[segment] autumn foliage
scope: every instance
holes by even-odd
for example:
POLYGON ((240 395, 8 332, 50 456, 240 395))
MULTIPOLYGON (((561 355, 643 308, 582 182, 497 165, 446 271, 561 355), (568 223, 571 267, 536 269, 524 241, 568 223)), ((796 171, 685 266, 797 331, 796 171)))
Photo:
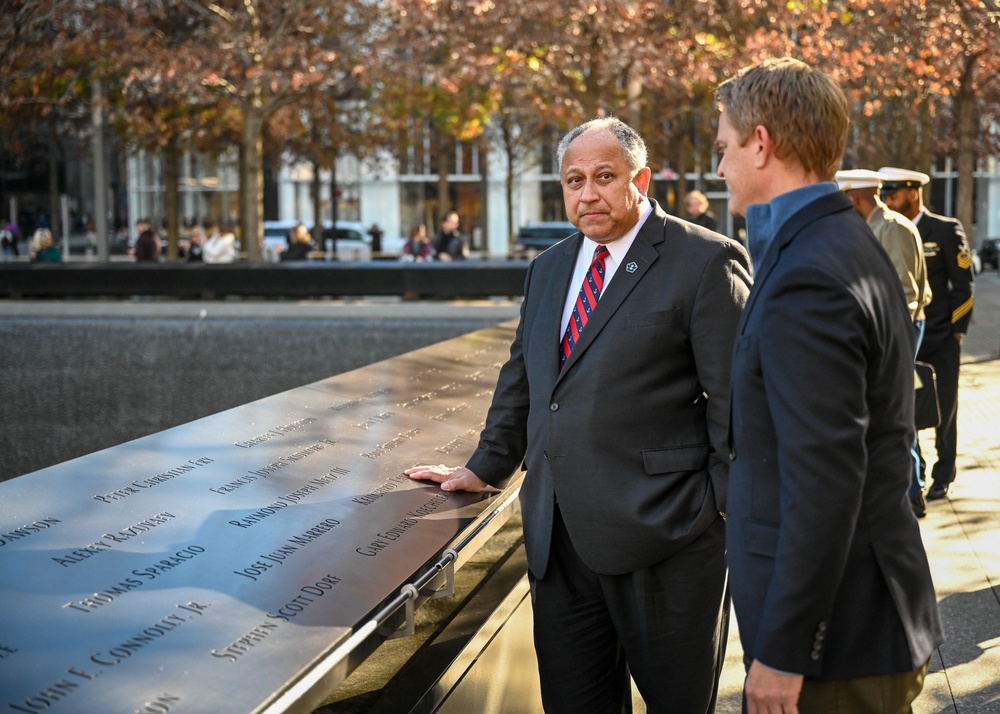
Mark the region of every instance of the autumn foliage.
MULTIPOLYGON (((972 175, 978 157, 1000 154, 1000 6, 990 0, 478 0, 7 0, 0 25, 0 147, 14 156, 69 132, 86 135, 92 114, 95 81, 104 88, 101 107, 124 143, 162 151, 168 158, 186 149, 211 152, 238 146, 241 159, 241 221, 244 236, 260 236, 264 155, 287 151, 327 168, 342 154, 372 155, 379 148, 399 155, 419 125, 431 137, 438 166, 460 142, 479 142, 505 154, 512 172, 543 136, 595 115, 614 113, 637 125, 651 143, 653 171, 669 165, 682 174, 696 164, 709 168, 715 117, 714 88, 741 67, 771 56, 795 55, 836 75, 851 97, 855 113, 845 166, 894 164, 928 170, 938 156, 955 156, 960 171, 958 213, 971 226, 972 175)), ((250 259, 259 257, 258 241, 243 240, 250 259)))

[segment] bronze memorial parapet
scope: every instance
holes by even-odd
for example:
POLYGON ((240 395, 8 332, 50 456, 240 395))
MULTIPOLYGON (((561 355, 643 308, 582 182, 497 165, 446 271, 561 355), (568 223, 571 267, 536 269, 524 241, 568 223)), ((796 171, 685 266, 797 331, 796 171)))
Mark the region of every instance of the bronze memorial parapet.
POLYGON ((401 471, 415 463, 464 463, 476 442, 514 327, 504 324, 289 391, 42 470, 0 484, 0 710, 11 712, 91 713, 308 711, 355 666, 350 653, 386 636, 422 598, 429 597, 509 513, 517 487, 486 495, 444 493, 436 485, 411 482, 401 471))

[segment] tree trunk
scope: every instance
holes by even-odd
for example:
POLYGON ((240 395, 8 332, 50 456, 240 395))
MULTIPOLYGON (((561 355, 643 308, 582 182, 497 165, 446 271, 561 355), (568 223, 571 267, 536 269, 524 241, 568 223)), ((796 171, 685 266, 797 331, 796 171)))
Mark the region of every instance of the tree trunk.
MULTIPOLYGON (((94 79, 92 86, 93 90, 92 109, 93 147, 92 151, 94 168, 94 217, 97 245, 98 259, 105 262, 110 261, 107 200, 107 185, 104 142, 104 126, 103 91, 100 79, 94 79)), ((138 216, 129 216, 127 221, 134 221, 138 216)))
POLYGON ((628 123, 637 131, 641 131, 641 113, 643 85, 643 80, 639 63, 633 63, 629 68, 627 75, 627 101, 628 123))
POLYGON ((165 204, 167 240, 167 260, 173 262, 179 259, 179 166, 180 154, 176 137, 174 136, 169 139, 163 153, 164 171, 165 204))
MULTIPOLYGON (((320 174, 321 168, 318 162, 313 161, 313 175, 310 190, 310 196, 312 203, 312 210, 314 218, 314 223, 312 236, 315 244, 319 249, 324 249, 324 229, 322 220, 321 199, 321 181, 320 174)), ((334 236, 335 234, 335 223, 334 225, 334 236)))
POLYGON ((511 126, 508 121, 504 121, 502 125, 503 140, 507 161, 507 171, 505 183, 506 210, 508 230, 507 235, 507 255, 512 255, 515 235, 513 212, 513 197, 515 177, 514 169, 516 160, 511 126))
MULTIPOLYGON (((919 142, 917 146, 918 151, 917 162, 915 168, 930 175, 933 169, 933 149, 934 139, 933 135, 934 129, 931 108, 931 97, 925 95, 920 102, 918 113, 920 128, 919 142)), ((905 159, 900 163, 893 164, 902 167, 907 167, 909 162, 905 159)), ((913 146, 905 141, 901 142, 902 147, 913 146)), ((900 120, 901 126, 906 126, 907 122, 900 120)), ((926 194, 923 198, 928 199, 930 194, 926 194)), ((930 190, 929 184, 926 190, 930 190)))
POLYGON ((245 132, 242 143, 243 170, 241 174, 240 211, 240 222, 243 229, 241 237, 242 247, 250 263, 260 263, 262 258, 261 246, 263 239, 263 133, 264 119, 262 115, 251 107, 247 110, 245 132))
POLYGON ((966 57, 966 65, 962 73, 955 104, 957 129, 957 165, 958 175, 955 216, 965 229, 971 245, 975 245, 973 202, 975 155, 977 135, 977 124, 975 112, 975 94, 974 81, 975 69, 979 54, 966 57))
MULTIPOLYGON (((59 190, 59 168, 58 143, 54 141, 48 152, 48 212, 50 219, 50 229, 56 242, 60 241, 62 237, 61 214, 61 208, 59 190)), ((70 232, 67 226, 67 234, 70 232)))
POLYGON ((339 194, 340 190, 337 178, 337 156, 335 152, 330 156, 331 164, 331 185, 330 189, 331 195, 331 219, 335 227, 339 217, 339 194))
POLYGON ((688 139, 689 131, 685 130, 678 133, 675 138, 677 149, 677 189, 672 207, 669 201, 669 194, 666 198, 667 205, 663 207, 665 211, 684 218, 684 197, 688 191, 688 184, 686 175, 688 166, 690 145, 688 139))
POLYGON ((470 248, 483 249, 489 245, 489 190, 490 186, 489 175, 489 144, 485 137, 479 142, 479 155, 481 178, 481 196, 480 219, 482 230, 480 238, 482 242, 475 246, 471 245, 472 241, 471 234, 474 230, 474 226, 470 226, 470 248))
POLYGON ((439 135, 437 164, 438 162, 437 198, 437 222, 434 227, 428 226, 428 232, 433 233, 450 209, 449 182, 448 178, 454 143, 450 137, 439 135))

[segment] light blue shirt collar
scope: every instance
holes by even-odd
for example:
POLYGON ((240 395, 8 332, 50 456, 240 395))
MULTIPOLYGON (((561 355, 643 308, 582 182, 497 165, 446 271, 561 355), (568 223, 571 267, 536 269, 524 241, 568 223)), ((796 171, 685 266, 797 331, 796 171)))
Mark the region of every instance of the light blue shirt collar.
POLYGON ((746 214, 747 228, 747 244, 751 259, 755 269, 760 265, 768 248, 787 220, 805 206, 822 197, 840 190, 836 182, 828 181, 813 184, 781 194, 766 204, 756 204, 748 206, 746 214))

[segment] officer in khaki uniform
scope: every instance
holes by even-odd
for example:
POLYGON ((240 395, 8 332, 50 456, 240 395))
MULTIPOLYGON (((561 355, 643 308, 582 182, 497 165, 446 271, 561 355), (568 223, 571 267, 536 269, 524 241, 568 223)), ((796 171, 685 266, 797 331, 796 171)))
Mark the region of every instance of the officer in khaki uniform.
MULTIPOLYGON (((974 281, 969 244, 961 224, 956 219, 933 214, 924 207, 921 189, 930 182, 929 175, 920 172, 884 166, 878 171, 886 176, 880 194, 888 207, 904 215, 916 224, 922 239, 930 286, 933 296, 926 310, 925 334, 917 358, 931 364, 935 369, 942 420, 936 430, 937 460, 932 469, 932 483, 927 493, 927 501, 945 498, 956 475, 958 383, 962 340, 968 328, 972 313, 974 281)), ((921 457, 922 468, 927 461, 921 457)))
MULTIPOLYGON (((921 237, 918 229, 908 218, 888 208, 877 196, 885 177, 881 173, 865 169, 839 170, 834 177, 839 186, 850 198, 856 210, 866 221, 879 243, 887 253, 900 280, 914 326, 918 351, 922 341, 925 325, 925 309, 931 301, 932 295, 927 276, 927 270, 921 237)), ((922 461, 916 440, 912 449, 913 465, 913 475, 908 495, 914 514, 919 518, 926 516, 926 507, 923 489, 922 461)))

